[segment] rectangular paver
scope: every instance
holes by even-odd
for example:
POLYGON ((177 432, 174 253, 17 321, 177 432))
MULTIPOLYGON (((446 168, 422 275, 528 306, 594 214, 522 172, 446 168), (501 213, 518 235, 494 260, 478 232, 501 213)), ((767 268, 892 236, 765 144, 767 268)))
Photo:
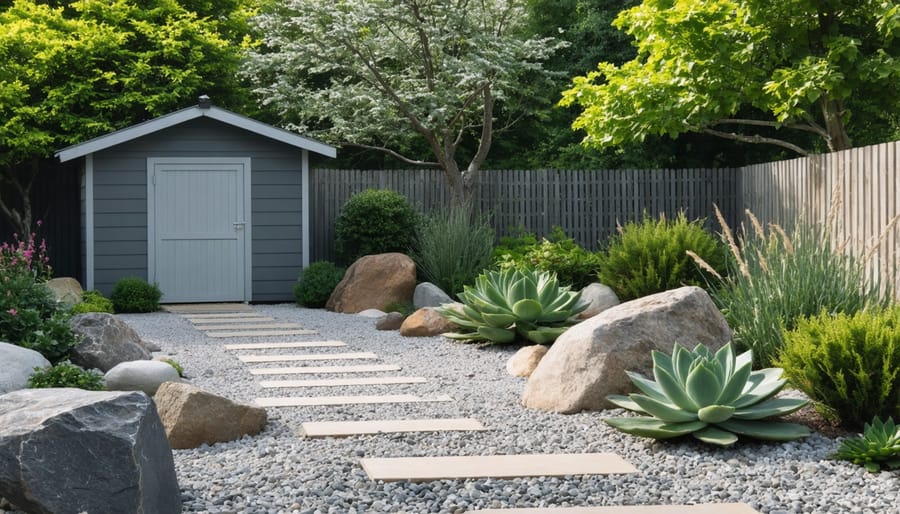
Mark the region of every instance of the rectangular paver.
POLYGON ((273 362, 307 361, 314 360, 331 360, 354 359, 378 359, 377 355, 370 352, 354 352, 350 353, 316 354, 288 355, 261 355, 239 356, 238 359, 243 362, 250 363, 273 362))
POLYGON ((502 478, 599 474, 634 473, 637 469, 618 455, 610 453, 589 453, 585 454, 536 454, 514 455, 388 458, 360 458, 361 465, 372 480, 395 481, 407 480, 414 481, 427 481, 447 479, 486 478, 502 478))
POLYGON ((255 368, 249 370, 252 375, 313 374, 342 373, 362 373, 392 371, 400 371, 401 367, 397 365, 382 364, 380 365, 362 365, 340 366, 312 366, 294 367, 272 368, 255 368))
POLYGON ((457 431, 485 431, 485 427, 477 420, 470 418, 451 418, 449 419, 419 419, 397 420, 347 421, 315 422, 304 422, 301 426, 301 434, 310 437, 340 437, 356 435, 408 432, 457 431))
POLYGON ((252 307, 247 304, 241 303, 207 303, 203 304, 170 304, 162 306, 163 310, 174 313, 181 314, 219 313, 249 312, 253 312, 252 307))
POLYGON ((185 318, 199 328, 206 328, 206 325, 219 324, 236 325, 274 321, 274 318, 269 316, 247 316, 245 317, 230 317, 224 318, 220 317, 212 318, 185 318))
POLYGON ((489 509, 473 511, 467 511, 467 514, 575 514, 758 514, 760 513, 747 504, 739 503, 718 503, 714 504, 680 505, 616 506, 591 507, 551 508, 522 508, 500 509, 489 509))
POLYGON ((329 387, 348 386, 371 385, 410 384, 417 383, 426 383, 427 379, 423 377, 402 377, 395 376, 391 377, 375 377, 353 378, 329 379, 307 380, 284 380, 260 381, 260 387, 267 388, 288 388, 311 387, 329 387))
POLYGON ((282 336, 305 335, 315 334, 318 332, 311 330, 273 330, 245 331, 232 331, 206 332, 207 336, 216 338, 237 337, 249 337, 272 336, 282 336))
POLYGON ((233 324, 221 324, 203 325, 197 326, 198 329, 206 331, 229 330, 263 330, 286 329, 302 329, 302 327, 295 323, 269 323, 251 323, 235 325, 233 324))
POLYGON ((279 397, 259 398, 255 400, 256 405, 264 407, 314 406, 333 406, 342 405, 365 404, 410 403, 453 402, 452 398, 446 395, 429 398, 425 398, 412 395, 384 395, 376 396, 370 395, 368 396, 331 396, 309 397, 279 397))
POLYGON ((225 349, 232 350, 274 349, 299 348, 322 347, 342 347, 347 345, 341 341, 328 340, 325 341, 282 342, 262 343, 228 344, 224 345, 225 349))
POLYGON ((183 314, 184 317, 190 321, 201 320, 218 320, 235 319, 254 318, 262 316, 254 311, 250 310, 243 312, 213 313, 183 314))

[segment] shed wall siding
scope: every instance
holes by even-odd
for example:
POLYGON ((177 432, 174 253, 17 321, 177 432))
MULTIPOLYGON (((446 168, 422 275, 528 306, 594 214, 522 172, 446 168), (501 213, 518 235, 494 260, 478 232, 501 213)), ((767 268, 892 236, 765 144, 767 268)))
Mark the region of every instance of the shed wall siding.
POLYGON ((214 156, 251 158, 252 296, 253 301, 284 301, 293 299, 292 287, 302 266, 301 151, 213 120, 201 118, 97 153, 94 158, 95 232, 95 287, 107 295, 119 278, 130 274, 147 279, 147 157, 203 157, 214 156))

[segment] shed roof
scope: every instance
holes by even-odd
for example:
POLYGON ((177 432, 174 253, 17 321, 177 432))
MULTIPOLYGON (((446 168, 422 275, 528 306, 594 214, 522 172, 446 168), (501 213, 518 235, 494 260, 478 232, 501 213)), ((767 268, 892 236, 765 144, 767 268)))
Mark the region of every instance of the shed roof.
POLYGON ((329 157, 336 158, 336 149, 328 144, 269 125, 221 108, 210 106, 201 100, 201 104, 190 107, 144 122, 62 149, 55 154, 62 163, 133 140, 200 117, 205 117, 305 150, 329 157))

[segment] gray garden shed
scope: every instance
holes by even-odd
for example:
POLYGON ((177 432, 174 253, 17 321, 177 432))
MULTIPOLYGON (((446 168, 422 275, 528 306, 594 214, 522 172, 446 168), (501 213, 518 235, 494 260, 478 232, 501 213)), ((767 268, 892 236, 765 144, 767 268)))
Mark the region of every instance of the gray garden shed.
POLYGON ((292 287, 300 270, 309 264, 309 153, 335 158, 336 148, 211 105, 205 96, 197 105, 66 148, 56 154, 62 162, 81 159, 82 243, 85 288, 109 294, 116 281, 125 276, 138 276, 158 285, 163 293, 162 302, 284 301, 293 299, 292 287))

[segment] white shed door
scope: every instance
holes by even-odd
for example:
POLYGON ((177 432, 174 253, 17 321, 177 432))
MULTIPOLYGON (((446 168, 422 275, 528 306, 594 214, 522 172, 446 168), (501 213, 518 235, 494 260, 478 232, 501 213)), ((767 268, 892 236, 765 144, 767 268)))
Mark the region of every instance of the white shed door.
POLYGON ((214 302, 250 300, 250 160, 230 158, 150 158, 148 162, 148 260, 150 281, 157 283, 163 294, 162 302, 214 302))

